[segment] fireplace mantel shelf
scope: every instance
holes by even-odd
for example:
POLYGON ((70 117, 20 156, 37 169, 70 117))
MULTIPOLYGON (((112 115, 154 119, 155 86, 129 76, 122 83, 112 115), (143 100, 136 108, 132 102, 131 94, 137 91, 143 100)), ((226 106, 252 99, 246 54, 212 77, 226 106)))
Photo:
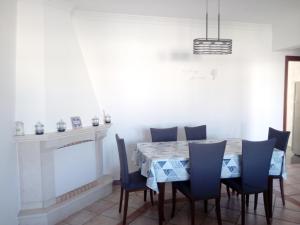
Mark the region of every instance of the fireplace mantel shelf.
POLYGON ((102 132, 107 130, 111 125, 112 124, 101 124, 98 126, 92 126, 79 128, 67 130, 64 132, 52 132, 46 133, 42 135, 29 134, 21 136, 15 136, 15 141, 16 143, 27 142, 36 142, 49 141, 53 141, 59 139, 67 138, 75 136, 87 135, 92 134, 99 133, 104 134, 107 132, 102 132))
POLYGON ((42 135, 36 135, 32 134, 21 136, 15 136, 16 145, 18 156, 21 200, 20 204, 19 221, 19 225, 54 225, 66 217, 99 199, 104 197, 111 193, 112 189, 112 177, 103 173, 103 140, 106 136, 111 124, 102 124, 96 127, 85 127, 59 132, 46 133, 42 135), (57 149, 62 149, 69 146, 79 144, 88 141, 94 141, 93 147, 95 152, 95 172, 96 176, 92 186, 89 184, 84 184, 76 189, 83 190, 77 195, 72 195, 66 192, 64 196, 72 196, 63 201, 56 195, 55 182, 56 173, 55 172, 55 159, 54 155, 57 149), (87 189, 86 186, 91 186, 91 189, 87 189))

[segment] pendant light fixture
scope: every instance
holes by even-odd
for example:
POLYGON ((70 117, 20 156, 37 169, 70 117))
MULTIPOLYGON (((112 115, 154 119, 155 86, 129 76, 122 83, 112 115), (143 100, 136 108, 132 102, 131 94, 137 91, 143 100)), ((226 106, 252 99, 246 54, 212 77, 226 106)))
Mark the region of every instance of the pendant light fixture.
POLYGON ((193 53, 196 54, 208 54, 223 55, 232 54, 232 39, 220 39, 220 0, 218 0, 218 38, 208 38, 208 0, 206 0, 206 38, 200 38, 194 39, 193 44, 193 53))

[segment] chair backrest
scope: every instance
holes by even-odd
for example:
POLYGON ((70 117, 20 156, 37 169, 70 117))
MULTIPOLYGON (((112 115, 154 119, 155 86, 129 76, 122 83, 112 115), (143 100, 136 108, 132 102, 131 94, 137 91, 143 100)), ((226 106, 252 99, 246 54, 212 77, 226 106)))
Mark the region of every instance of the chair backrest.
POLYGON ((177 127, 173 127, 171 128, 160 129, 154 128, 150 128, 151 135, 152 139, 152 142, 164 142, 173 141, 177 141, 177 132, 178 128, 177 127))
POLYGON ((269 130, 268 135, 268 139, 276 138, 274 139, 276 139, 275 149, 276 148, 285 152, 287 148, 289 138, 290 134, 290 132, 288 131, 280 131, 270 127, 269 130))
POLYGON ((188 141, 191 140, 202 140, 207 138, 206 131, 206 125, 201 125, 203 126, 189 127, 183 127, 185 128, 186 138, 188 141))
POLYGON ((220 195, 220 187, 221 173, 223 161, 224 151, 225 151, 226 141, 218 143, 207 144, 203 144, 189 143, 189 151, 190 173, 191 191, 192 197, 199 200, 203 200, 213 198, 218 198, 220 195))
POLYGON ((241 175, 242 179, 242 188, 245 193, 250 192, 263 192, 267 190, 268 186, 268 179, 271 159, 276 139, 270 139, 270 140, 255 142, 243 140, 242 143, 242 171, 241 175))
POLYGON ((124 139, 119 138, 118 134, 115 135, 118 149, 120 165, 120 179, 122 184, 127 184, 129 183, 128 166, 126 150, 124 139))

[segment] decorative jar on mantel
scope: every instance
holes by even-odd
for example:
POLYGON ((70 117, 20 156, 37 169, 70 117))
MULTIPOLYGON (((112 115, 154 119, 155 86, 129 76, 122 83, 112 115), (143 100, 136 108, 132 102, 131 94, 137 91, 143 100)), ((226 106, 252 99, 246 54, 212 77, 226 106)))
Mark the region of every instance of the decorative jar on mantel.
POLYGON ((92 118, 92 125, 95 126, 99 126, 99 118, 95 116, 96 117, 92 118))
POLYGON ((44 126, 41 122, 37 122, 35 126, 35 134, 38 135, 43 135, 44 133, 44 126))
POLYGON ((66 124, 63 120, 59 120, 61 121, 57 122, 57 131, 60 132, 64 132, 66 129, 66 124))
POLYGON ((24 123, 20 121, 16 121, 15 124, 16 133, 14 134, 17 136, 23 136, 24 134, 24 123))
POLYGON ((111 123, 111 116, 109 114, 105 114, 104 117, 104 122, 107 123, 111 123))

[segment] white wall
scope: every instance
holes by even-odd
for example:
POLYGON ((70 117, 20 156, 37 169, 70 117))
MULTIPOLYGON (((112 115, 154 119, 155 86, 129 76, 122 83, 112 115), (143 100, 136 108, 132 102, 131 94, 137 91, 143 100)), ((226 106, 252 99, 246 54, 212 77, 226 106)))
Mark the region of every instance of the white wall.
POLYGON ((91 119, 96 115, 100 115, 99 104, 96 98, 93 86, 86 67, 72 24, 71 17, 71 11, 67 8, 61 8, 50 5, 45 5, 45 18, 44 22, 45 36, 44 42, 45 50, 44 54, 45 70, 45 103, 46 118, 45 123, 48 130, 56 131, 56 123, 61 118, 68 123, 68 127, 71 128, 70 117, 73 116, 80 116, 84 125, 89 127, 91 124, 91 119))
POLYGON ((74 33, 71 21, 71 13, 70 8, 52 4, 47 4, 43 1, 35 0, 23 0, 18 3, 18 21, 17 44, 17 78, 16 82, 17 86, 16 99, 16 120, 22 120, 25 124, 25 133, 34 133, 34 125, 37 121, 41 121, 44 125, 47 132, 56 130, 56 124, 61 118, 67 123, 68 128, 71 128, 70 116, 80 116, 84 125, 91 125, 91 118, 100 113, 93 87, 88 75, 76 37, 74 33))
POLYGON ((44 6, 41 0, 22 0, 18 2, 17 15, 17 34, 16 83, 16 109, 15 116, 17 121, 19 120, 25 122, 25 129, 26 133, 34 133, 34 124, 38 121, 44 122, 46 117, 45 106, 46 106, 45 97, 45 74, 44 69, 45 65, 44 56, 44 6))
MULTIPOLYGON (((292 52, 272 52, 272 25, 264 25, 226 22, 222 23, 222 37, 233 38, 233 54, 228 56, 196 56, 192 54, 192 39, 204 36, 203 24, 196 20, 122 15, 80 11, 71 14, 68 7, 62 8, 47 4, 39 11, 28 11, 31 16, 20 13, 20 23, 29 22, 21 26, 17 36, 18 40, 33 41, 28 35, 37 32, 40 39, 33 57, 28 57, 29 65, 35 64, 35 57, 42 57, 42 62, 37 68, 30 66, 31 72, 25 75, 21 69, 17 74, 17 83, 28 82, 23 86, 17 86, 17 107, 16 118, 25 121, 26 133, 33 132, 34 121, 41 118, 46 125, 46 131, 54 130, 56 121, 62 118, 68 122, 71 115, 79 115, 84 119, 84 123, 88 125, 92 116, 99 113, 104 109, 112 115, 113 125, 105 142, 104 170, 107 174, 112 172, 118 177, 118 158, 114 136, 116 132, 125 137, 130 153, 137 142, 150 140, 149 127, 160 127, 208 124, 208 137, 215 138, 242 137, 254 140, 266 138, 268 125, 280 129, 282 125, 284 56, 292 52), (35 28, 35 20, 28 22, 28 18, 41 16, 43 23, 35 28), (22 102, 34 102, 33 110, 22 102), (27 87, 33 87, 34 92, 26 91, 27 87), (27 77, 26 81, 21 79, 27 77)), ((18 55, 26 55, 29 50, 23 46, 28 44, 35 49, 33 44, 18 41, 21 45, 18 49, 18 55)), ((216 26, 211 26, 209 34, 216 35, 216 26)), ((180 129, 180 140, 184 137, 182 129, 180 129)), ((27 2, 23 13, 30 7, 27 2)))
MULTIPOLYGON (((87 68, 94 83, 98 94, 101 98, 101 105, 111 113, 115 125, 111 133, 118 132, 127 142, 131 151, 134 147, 136 142, 150 140, 149 127, 160 127, 208 124, 208 137, 213 138, 242 137, 254 140, 266 138, 268 126, 272 126, 281 129, 282 117, 284 53, 272 53, 272 25, 243 24, 239 23, 222 23, 222 36, 233 38, 233 54, 226 56, 198 56, 192 54, 192 39, 204 36, 204 24, 194 20, 109 14, 105 14, 81 11, 75 14, 74 21, 87 68)), ((117 171, 118 160, 113 134, 105 146, 112 155, 106 159, 109 170, 117 171)), ((214 36, 217 27, 211 27, 210 34, 214 36)), ((180 135, 182 140, 182 129, 180 135)))
POLYGON ((300 48, 300 13, 299 8, 295 8, 288 13, 283 16, 282 15, 278 15, 273 23, 273 46, 274 50, 292 49, 299 48, 300 48))
POLYGON ((12 0, 4 0, 0 2, 0 81, 0 101, 1 105, 0 118, 0 122, 1 126, 0 131, 0 141, 1 145, 0 150, 0 190, 1 188, 0 197, 0 223, 4 225, 16 225, 17 223, 18 202, 17 173, 17 158, 15 148, 13 142, 14 127, 15 83, 15 62, 16 18, 16 1, 12 0))

